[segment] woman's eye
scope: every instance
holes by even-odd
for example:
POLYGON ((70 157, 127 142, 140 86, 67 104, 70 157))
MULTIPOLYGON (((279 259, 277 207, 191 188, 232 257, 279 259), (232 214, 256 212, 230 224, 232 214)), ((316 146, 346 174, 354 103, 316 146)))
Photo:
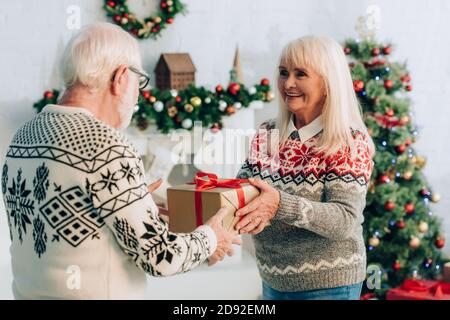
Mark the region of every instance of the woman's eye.
POLYGON ((296 77, 299 78, 306 76, 306 74, 302 71, 297 71, 296 73, 296 77))
POLYGON ((280 70, 280 73, 279 71, 280 76, 284 77, 288 77, 289 74, 287 70, 280 70))

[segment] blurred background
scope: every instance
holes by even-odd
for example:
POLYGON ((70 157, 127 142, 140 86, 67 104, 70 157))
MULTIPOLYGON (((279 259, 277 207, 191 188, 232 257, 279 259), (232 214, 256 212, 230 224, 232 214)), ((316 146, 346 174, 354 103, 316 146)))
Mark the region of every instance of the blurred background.
MULTIPOLYGON (((213 90, 217 84, 227 85, 237 45, 239 46, 242 81, 250 87, 266 77, 274 85, 278 57, 283 46, 290 40, 309 34, 321 34, 330 36, 342 43, 345 39, 358 37, 355 26, 358 17, 365 14, 368 5, 378 5, 381 15, 380 28, 377 32, 377 40, 391 42, 394 50, 391 59, 406 61, 413 80, 414 89, 410 94, 414 119, 418 127, 419 136, 414 148, 428 159, 424 174, 429 183, 441 196, 440 202, 432 206, 433 213, 443 219, 443 234, 450 240, 450 188, 448 184, 450 180, 450 131, 448 123, 450 116, 450 62, 448 58, 450 47, 450 2, 446 0, 423 1, 419 0, 374 1, 334 0, 285 0, 281 1, 267 0, 184 0, 188 11, 185 15, 178 15, 158 40, 147 39, 139 41, 145 69, 151 76, 161 54, 169 52, 188 52, 196 68, 196 84, 213 90)), ((0 133, 0 155, 3 160, 9 143, 15 131, 35 114, 33 104, 41 98, 44 91, 61 87, 58 70, 58 62, 65 44, 76 31, 66 27, 74 5, 79 9, 81 25, 108 20, 101 0, 52 0, 30 1, 2 1, 0 16, 0 133)), ((200 268, 191 275, 183 275, 168 279, 150 279, 148 298, 212 299, 256 299, 260 293, 260 282, 252 255, 251 242, 238 255, 215 269, 200 268), (181 288, 177 296, 171 296, 171 287, 181 288), (238 294, 234 289, 236 282, 242 287, 238 294)), ((12 297, 10 288, 11 278, 9 247, 10 242, 4 205, 0 200, 0 298, 7 299, 12 297)), ((248 117, 239 117, 239 111, 230 118, 231 126, 237 128, 257 127, 261 122, 277 115, 276 98, 248 117)), ((129 6, 140 18, 155 10, 160 2, 155 0, 128 1, 129 6)), ((445 245, 443 253, 450 254, 450 245, 445 245)), ((150 85, 156 84, 153 76, 150 85)))

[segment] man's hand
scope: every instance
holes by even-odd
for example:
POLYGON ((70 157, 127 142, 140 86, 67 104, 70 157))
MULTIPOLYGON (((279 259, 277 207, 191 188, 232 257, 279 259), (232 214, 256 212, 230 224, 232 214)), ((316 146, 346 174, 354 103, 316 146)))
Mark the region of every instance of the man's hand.
POLYGON ((233 251, 232 244, 240 244, 242 243, 241 239, 239 235, 235 235, 231 232, 223 228, 223 220, 227 213, 227 211, 225 208, 221 208, 215 215, 208 220, 205 224, 211 227, 214 231, 216 235, 217 241, 217 247, 215 252, 208 258, 208 262, 209 266, 211 266, 219 261, 223 260, 226 254, 232 257, 233 251))
POLYGON ((239 232, 240 234, 247 233, 255 235, 263 231, 265 227, 269 225, 269 221, 274 217, 278 208, 280 200, 280 196, 278 191, 267 183, 259 179, 250 178, 249 181, 253 186, 257 187, 261 191, 260 195, 245 206, 236 211, 236 216, 243 217, 242 220, 237 223, 235 227, 239 232))

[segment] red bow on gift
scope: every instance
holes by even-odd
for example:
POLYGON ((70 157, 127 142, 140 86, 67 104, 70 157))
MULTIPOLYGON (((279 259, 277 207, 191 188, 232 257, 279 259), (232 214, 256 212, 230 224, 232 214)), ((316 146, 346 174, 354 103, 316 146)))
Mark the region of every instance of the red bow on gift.
POLYGON ((223 179, 219 180, 216 174, 202 172, 198 172, 194 178, 194 181, 188 184, 196 184, 195 199, 195 206, 197 227, 203 224, 203 215, 201 195, 201 191, 206 190, 212 189, 218 187, 227 188, 231 188, 236 189, 237 194, 239 203, 239 208, 245 207, 245 195, 241 183, 247 183, 249 179, 223 179))
POLYGON ((438 282, 434 283, 430 285, 425 284, 423 281, 413 280, 405 280, 405 281, 402 286, 402 289, 415 292, 426 292, 432 295, 437 298, 442 298, 444 294, 450 294, 450 283, 438 282))

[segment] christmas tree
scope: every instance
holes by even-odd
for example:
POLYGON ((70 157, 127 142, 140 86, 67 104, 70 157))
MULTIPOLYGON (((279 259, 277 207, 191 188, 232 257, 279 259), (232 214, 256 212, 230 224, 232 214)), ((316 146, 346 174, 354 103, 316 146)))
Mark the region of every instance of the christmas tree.
POLYGON ((377 266, 381 280, 381 288, 375 289, 375 294, 382 299, 388 289, 401 285, 405 279, 436 279, 440 274, 444 261, 441 251, 445 243, 439 219, 433 215, 430 202, 439 202, 439 195, 435 193, 427 182, 422 171, 426 161, 424 157, 417 154, 413 147, 418 133, 412 118, 411 101, 407 95, 412 90, 411 79, 406 64, 388 61, 393 49, 391 43, 379 43, 372 34, 365 34, 361 39, 347 39, 344 44, 344 51, 348 57, 355 90, 362 106, 365 123, 377 149, 374 159, 374 170, 367 194, 367 204, 365 211, 364 233, 367 249, 368 266, 377 266))

